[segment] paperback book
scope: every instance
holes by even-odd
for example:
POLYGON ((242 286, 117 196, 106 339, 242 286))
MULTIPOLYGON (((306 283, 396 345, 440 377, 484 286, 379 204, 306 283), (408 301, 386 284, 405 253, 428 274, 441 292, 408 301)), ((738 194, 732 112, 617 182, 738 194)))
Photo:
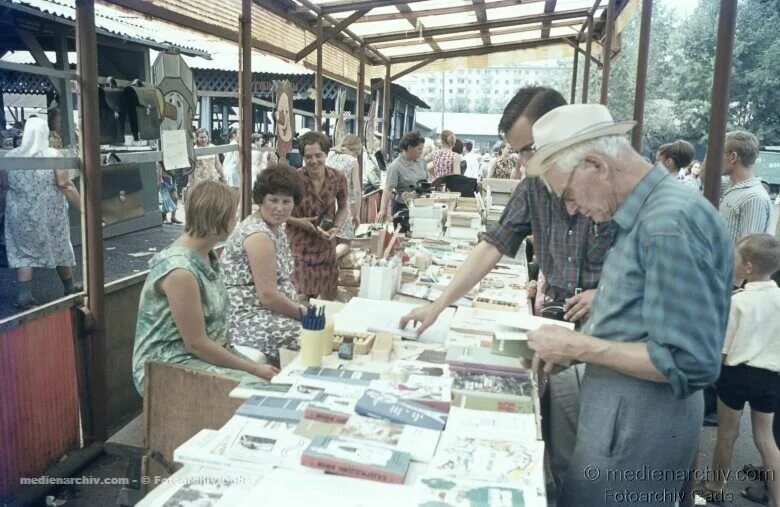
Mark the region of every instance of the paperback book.
POLYGON ((451 390, 452 380, 448 377, 421 375, 409 375, 406 380, 399 382, 391 382, 384 380, 372 381, 369 387, 375 390, 392 394, 401 399, 416 402, 444 412, 449 412, 452 397, 451 390))
POLYGON ((478 347, 472 347, 452 346, 447 348, 447 352, 446 361, 452 371, 462 371, 474 373, 481 373, 509 375, 520 377, 527 377, 527 370, 522 366, 520 361, 516 358, 493 354, 489 349, 478 347))
POLYGON ((354 477, 381 482, 403 484, 412 457, 408 453, 396 451, 369 443, 330 437, 315 437, 302 456, 301 463, 306 466, 322 470, 329 473, 354 477))
POLYGON ((356 404, 355 410, 358 414, 374 418, 386 420, 395 423, 410 425, 442 431, 447 421, 447 413, 435 410, 422 404, 404 400, 393 394, 380 392, 369 388, 356 404))
POLYGON ((467 480, 433 476, 424 476, 417 481, 416 488, 417 499, 415 504, 419 507, 547 507, 546 494, 531 487, 511 485, 483 483, 467 480))
POLYGON ((304 418, 329 423, 337 423, 342 424, 346 423, 350 416, 355 413, 355 406, 358 400, 331 395, 325 395, 322 399, 309 403, 304 412, 304 418))
POLYGON ((266 396, 251 396, 240 406, 236 412, 237 415, 256 418, 297 423, 303 418, 304 410, 311 401, 292 398, 286 398, 266 396))
POLYGON ((303 374, 304 377, 319 380, 335 382, 341 382, 349 384, 368 386, 372 380, 380 379, 380 375, 376 373, 335 368, 319 367, 307 367, 303 374))
POLYGON ((340 434, 343 439, 369 442, 382 447, 409 453, 413 461, 428 463, 432 458, 441 435, 439 431, 407 425, 403 425, 353 414, 344 426, 340 434))
POLYGON ((533 413, 534 409, 532 381, 528 378, 507 376, 492 374, 467 372, 454 370, 452 374, 452 406, 470 409, 491 411, 510 412, 533 413))

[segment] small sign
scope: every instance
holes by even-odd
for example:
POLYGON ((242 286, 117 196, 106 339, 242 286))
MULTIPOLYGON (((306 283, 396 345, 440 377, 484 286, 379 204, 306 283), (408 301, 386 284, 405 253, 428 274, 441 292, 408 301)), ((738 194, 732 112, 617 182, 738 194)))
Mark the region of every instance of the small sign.
POLYGON ((162 130, 161 141, 163 156, 163 163, 166 170, 171 170, 191 167, 188 143, 188 135, 186 130, 182 129, 178 130, 162 130))

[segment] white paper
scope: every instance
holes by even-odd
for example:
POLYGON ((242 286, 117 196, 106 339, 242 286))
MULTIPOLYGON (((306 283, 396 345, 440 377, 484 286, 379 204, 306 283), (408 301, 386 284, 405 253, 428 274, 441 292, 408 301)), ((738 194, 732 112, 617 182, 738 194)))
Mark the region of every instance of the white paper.
MULTIPOLYGON (((336 331, 359 332, 368 332, 369 328, 393 330, 397 329, 401 318, 419 305, 389 301, 380 301, 356 297, 349 301, 335 319, 336 331)), ((436 322, 419 337, 420 341, 436 343, 445 343, 450 322, 454 315, 454 309, 448 307, 438 318, 436 322)))
POLYGON ((502 326, 506 326, 524 332, 533 331, 544 325, 555 325, 563 327, 574 331, 575 325, 574 323, 534 316, 521 313, 509 312, 498 312, 504 314, 499 316, 499 322, 502 326))
POLYGON ((166 169, 169 170, 184 168, 188 168, 191 166, 188 152, 188 137, 187 130, 163 130, 161 133, 161 143, 163 154, 163 163, 166 169))

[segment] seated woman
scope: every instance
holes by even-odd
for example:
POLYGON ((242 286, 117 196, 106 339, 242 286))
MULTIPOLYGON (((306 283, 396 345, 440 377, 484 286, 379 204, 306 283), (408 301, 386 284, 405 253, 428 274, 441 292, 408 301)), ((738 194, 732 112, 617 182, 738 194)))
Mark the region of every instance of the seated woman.
POLYGON ((231 342, 239 352, 254 360, 278 365, 280 347, 286 347, 296 342, 301 330, 300 323, 301 308, 297 303, 297 291, 291 280, 294 264, 286 230, 286 224, 294 208, 302 200, 302 188, 300 178, 294 169, 285 163, 270 165, 256 177, 253 189, 253 200, 260 208, 240 223, 229 237, 220 259, 222 278, 226 286, 230 302, 230 313, 229 322, 231 342))
POLYGON ((294 280, 301 303, 312 297, 319 297, 326 300, 334 300, 337 294, 338 268, 335 246, 335 239, 348 216, 347 182, 343 173, 326 165, 326 157, 330 147, 328 139, 320 132, 309 131, 300 137, 299 144, 304 161, 303 167, 297 170, 303 179, 303 197, 293 210, 293 217, 287 222, 292 226, 290 230, 290 241, 295 259, 294 280))
POLYGON ((148 361, 160 361, 231 376, 241 380, 251 375, 270 380, 279 370, 273 366, 258 364, 232 351, 228 343, 228 294, 219 276, 219 268, 213 248, 218 242, 225 240, 235 225, 235 211, 238 201, 230 187, 218 182, 205 180, 196 184, 190 189, 185 207, 185 232, 169 247, 153 257, 149 262, 150 270, 141 293, 133 357, 133 375, 136 389, 143 396, 145 365, 148 361))

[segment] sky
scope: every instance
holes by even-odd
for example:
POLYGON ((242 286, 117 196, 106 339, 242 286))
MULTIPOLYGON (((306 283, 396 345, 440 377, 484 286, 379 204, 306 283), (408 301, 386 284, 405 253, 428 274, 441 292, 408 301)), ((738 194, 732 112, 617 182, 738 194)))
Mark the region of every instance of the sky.
MULTIPOLYGON (((692 13, 692 12, 698 4, 700 0, 666 0, 661 0, 666 6, 671 7, 678 11, 679 14, 683 16, 687 16, 692 13)), ((702 1, 717 1, 715 0, 701 0, 702 1)))

